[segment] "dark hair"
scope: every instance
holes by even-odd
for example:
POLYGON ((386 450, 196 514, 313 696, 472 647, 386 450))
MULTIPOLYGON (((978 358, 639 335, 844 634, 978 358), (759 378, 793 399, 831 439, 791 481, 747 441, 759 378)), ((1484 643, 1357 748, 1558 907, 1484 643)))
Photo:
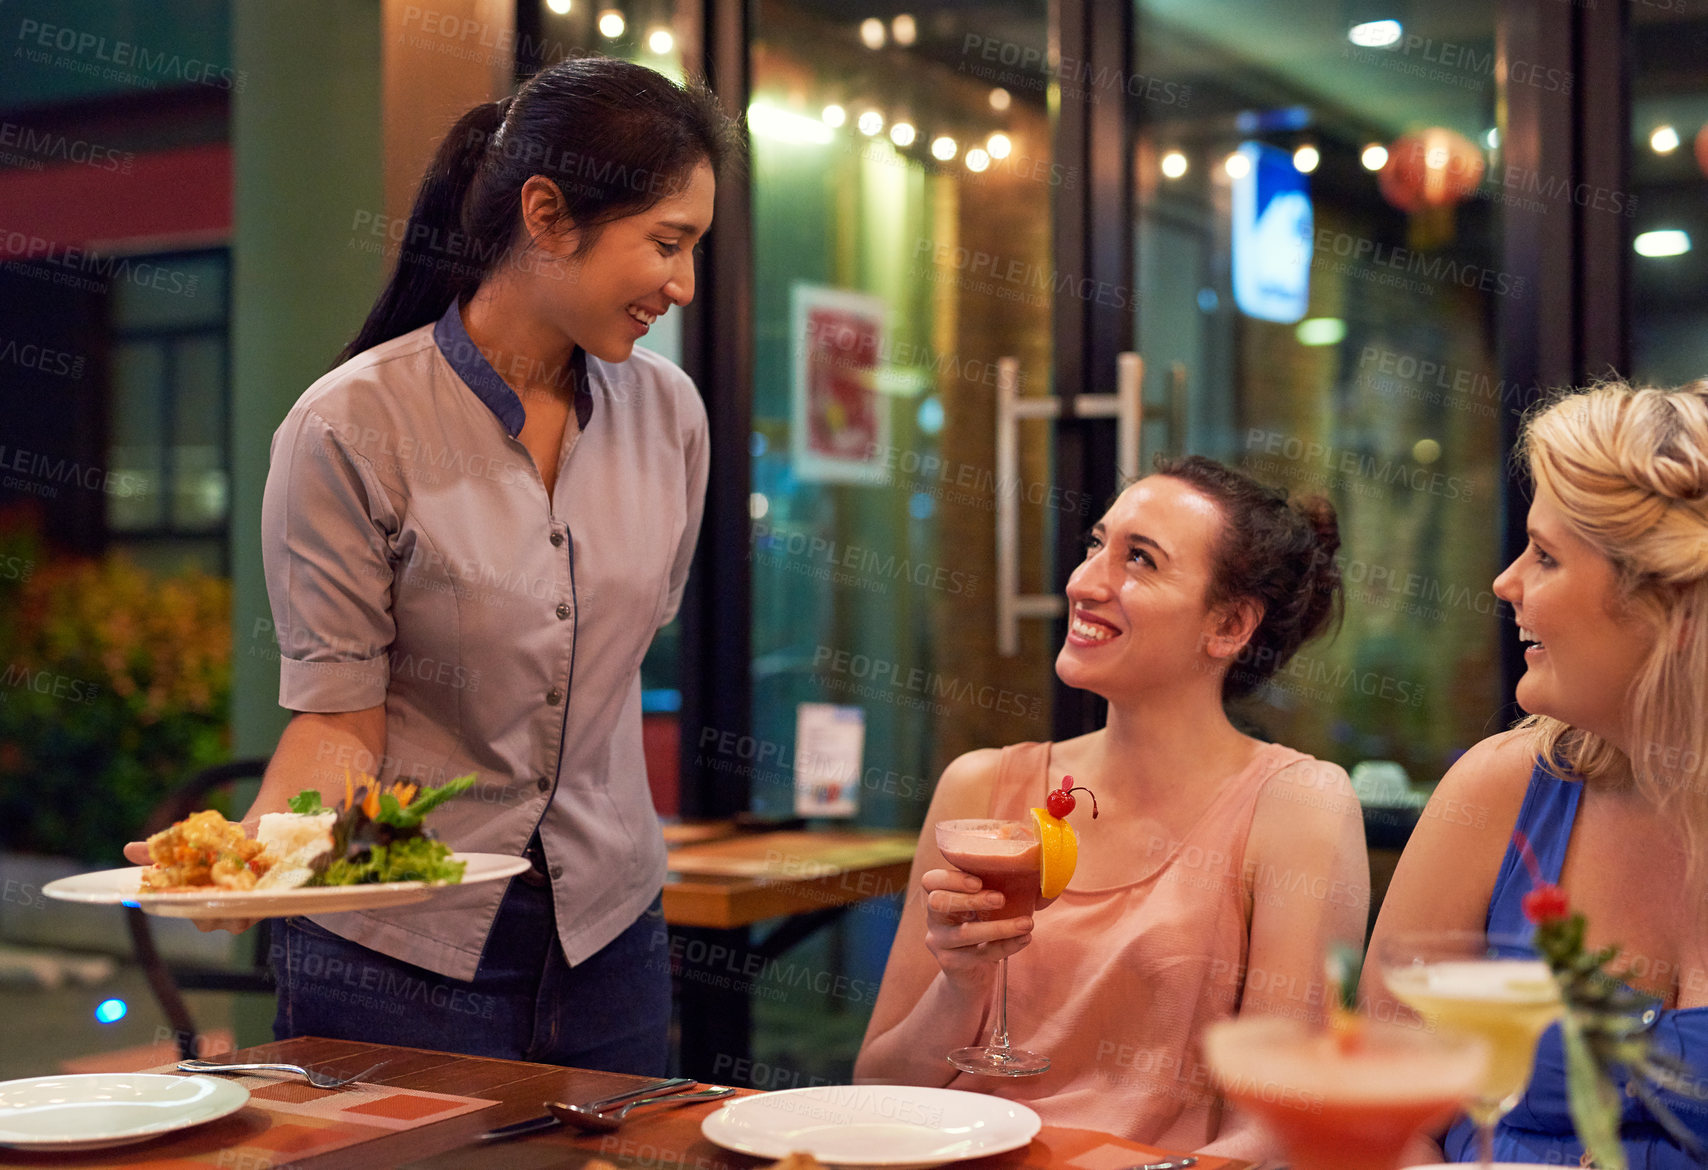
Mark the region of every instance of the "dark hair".
POLYGON ((1250 695, 1292 657, 1299 647, 1342 619, 1344 604, 1340 572, 1334 557, 1341 544, 1334 506, 1321 495, 1290 501, 1286 491, 1263 484, 1243 472, 1202 456, 1194 455, 1178 458, 1158 457, 1154 472, 1185 482, 1216 503, 1225 520, 1212 554, 1212 577, 1206 601, 1211 607, 1249 599, 1263 607, 1260 622, 1223 680, 1225 701, 1250 695))
POLYGON ((339 362, 438 318, 453 299, 469 296, 518 242, 521 186, 536 173, 552 179, 564 199, 568 218, 581 232, 579 251, 591 245, 604 223, 644 211, 681 188, 699 163, 709 162, 715 174, 741 146, 738 131, 707 87, 693 80, 682 86, 645 66, 591 55, 558 62, 530 78, 514 97, 483 104, 465 113, 442 142, 423 179, 402 240, 396 268, 361 329, 340 355, 339 362))

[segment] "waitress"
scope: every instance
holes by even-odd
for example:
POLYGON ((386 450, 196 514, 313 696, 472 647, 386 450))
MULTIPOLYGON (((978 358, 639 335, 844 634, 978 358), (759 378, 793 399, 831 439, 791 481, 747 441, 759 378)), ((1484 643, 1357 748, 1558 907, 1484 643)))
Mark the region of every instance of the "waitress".
POLYGON ((707 478, 707 418, 693 382, 671 362, 635 345, 667 310, 689 304, 695 290, 694 249, 712 224, 716 171, 738 140, 711 93, 626 62, 586 57, 546 68, 512 97, 468 111, 441 145, 415 200, 395 273, 339 365, 305 391, 276 433, 263 504, 264 565, 281 654, 280 704, 293 711, 249 818, 278 809, 305 786, 341 800, 346 769, 432 785, 473 771, 479 786, 434 813, 433 828, 457 850, 530 856, 534 867, 517 880, 446 892, 416 907, 284 921, 274 937, 279 1039, 308 1033, 652 1075, 666 1067, 670 964, 660 901, 666 860, 642 757, 639 665, 654 635, 677 611, 697 538, 707 478))

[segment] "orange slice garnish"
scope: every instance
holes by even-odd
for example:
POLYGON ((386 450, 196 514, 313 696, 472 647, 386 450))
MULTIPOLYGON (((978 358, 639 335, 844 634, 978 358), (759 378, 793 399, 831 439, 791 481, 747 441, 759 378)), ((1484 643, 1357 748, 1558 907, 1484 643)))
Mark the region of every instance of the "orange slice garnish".
POLYGON ((1041 897, 1054 898, 1066 889, 1074 873, 1077 862, 1078 841, 1076 832, 1066 821, 1050 814, 1046 809, 1035 807, 1031 809, 1040 841, 1040 868, 1041 897))

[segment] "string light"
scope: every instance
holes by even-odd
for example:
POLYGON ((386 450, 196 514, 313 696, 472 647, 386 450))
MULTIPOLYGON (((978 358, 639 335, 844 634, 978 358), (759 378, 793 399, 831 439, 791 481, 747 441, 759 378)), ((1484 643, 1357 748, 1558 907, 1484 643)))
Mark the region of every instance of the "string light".
POLYGON ((1189 166, 1187 158, 1183 153, 1177 150, 1173 150, 1164 154, 1160 161, 1160 170, 1165 177, 1171 179, 1178 179, 1186 174, 1189 166))
POLYGON ((621 12, 615 9, 606 9, 601 14, 598 21, 598 28, 601 34, 609 39, 615 39, 621 37, 626 29, 626 22, 621 12))

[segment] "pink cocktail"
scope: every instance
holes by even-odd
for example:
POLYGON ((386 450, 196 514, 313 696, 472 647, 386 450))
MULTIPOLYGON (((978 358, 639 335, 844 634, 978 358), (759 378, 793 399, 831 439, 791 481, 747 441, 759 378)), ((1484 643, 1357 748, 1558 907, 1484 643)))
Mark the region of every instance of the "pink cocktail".
POLYGON ((1446 1036, 1365 1019, 1357 1020, 1356 1038, 1340 1036, 1304 1021, 1278 1017, 1245 1018, 1215 1022, 1205 1033, 1204 1055, 1228 1101, 1259 1118, 1283 1142, 1294 1170, 1394 1170, 1408 1141, 1426 1126, 1448 1119, 1475 1095, 1488 1066, 1487 1044, 1474 1037, 1446 1036))
MULTIPOLYGON (((986 889, 1001 893, 1005 901, 1001 907, 977 913, 981 921, 992 921, 1030 915, 1035 911, 1041 888, 1041 847, 1034 827, 1023 822, 1000 820, 956 820, 937 823, 936 842, 946 862, 979 878, 986 889)), ((1048 1071, 1050 1060, 1043 1055, 1012 1047, 1008 1041, 1006 998, 1007 959, 1003 958, 998 965, 996 1016, 988 1045, 955 1049, 946 1058, 960 1070, 981 1075, 1028 1076, 1048 1071)))
MULTIPOLYGON (((978 912, 980 920, 989 921, 1030 915, 1035 911, 1040 892, 1040 843, 1032 836, 1015 837, 981 836, 974 832, 958 830, 951 845, 944 845, 940 836, 939 847, 946 861, 957 868, 977 876, 987 889, 1003 894, 1004 902, 1000 908, 978 912)), ((1019 822, 989 821, 954 821, 947 825, 985 825, 1022 827, 1019 822)))

